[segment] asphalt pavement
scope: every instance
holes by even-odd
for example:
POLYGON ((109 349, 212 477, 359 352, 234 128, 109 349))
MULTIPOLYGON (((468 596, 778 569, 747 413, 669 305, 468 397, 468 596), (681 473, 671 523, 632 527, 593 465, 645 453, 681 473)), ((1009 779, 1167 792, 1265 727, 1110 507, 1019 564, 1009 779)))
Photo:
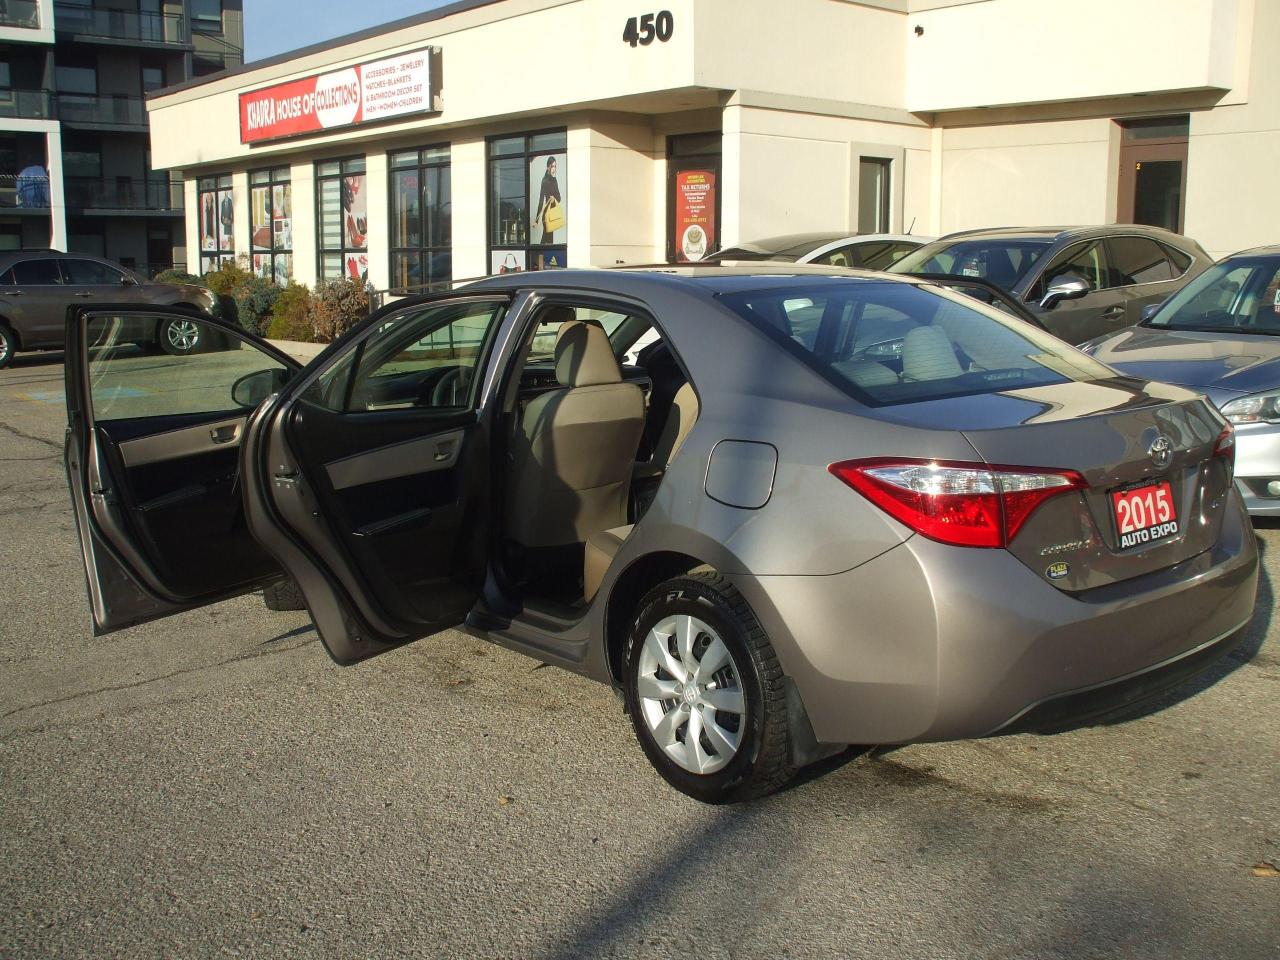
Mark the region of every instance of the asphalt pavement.
POLYGON ((1258 610, 1244 645, 1210 674, 1132 719, 1053 736, 1024 736, 843 755, 780 795, 751 805, 711 809, 673 792, 647 765, 609 689, 450 631, 350 669, 329 662, 304 614, 268 612, 254 595, 98 639, 92 636, 62 464, 62 366, 58 355, 21 356, 0 382, 0 957, 159 957, 780 958, 1280 958, 1280 869, 1280 798, 1280 641, 1272 618, 1280 529, 1259 529, 1265 567, 1258 610))

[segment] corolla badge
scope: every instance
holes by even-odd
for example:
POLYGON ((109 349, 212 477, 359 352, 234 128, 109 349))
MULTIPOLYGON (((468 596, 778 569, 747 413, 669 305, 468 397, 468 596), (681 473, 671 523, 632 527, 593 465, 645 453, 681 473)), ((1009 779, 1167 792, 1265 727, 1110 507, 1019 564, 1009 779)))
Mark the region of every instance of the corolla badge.
POLYGON ((1167 437, 1158 436, 1152 443, 1148 451, 1150 458, 1156 467, 1162 469, 1166 467, 1171 463, 1173 451, 1173 444, 1167 437))

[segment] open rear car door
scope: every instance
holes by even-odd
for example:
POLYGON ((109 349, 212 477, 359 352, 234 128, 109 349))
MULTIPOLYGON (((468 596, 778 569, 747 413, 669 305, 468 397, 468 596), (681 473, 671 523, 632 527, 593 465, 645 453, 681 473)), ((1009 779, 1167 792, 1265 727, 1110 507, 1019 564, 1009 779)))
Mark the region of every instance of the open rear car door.
POLYGON ((217 335, 206 353, 159 359, 120 355, 109 331, 138 311, 98 310, 73 317, 68 327, 69 470, 98 630, 116 629, 251 590, 286 573, 298 582, 326 650, 340 663, 351 663, 461 622, 478 599, 488 568, 491 476, 488 397, 496 379, 489 358, 511 301, 509 295, 431 298, 382 310, 294 376, 274 372, 290 364, 267 345, 208 318, 217 335), (215 501, 180 481, 211 455, 222 455, 239 445, 226 482, 235 493, 215 501), (157 543, 152 517, 172 511, 171 498, 184 512, 158 526, 169 538, 157 543), (157 463, 172 480, 158 486, 135 473, 157 463))

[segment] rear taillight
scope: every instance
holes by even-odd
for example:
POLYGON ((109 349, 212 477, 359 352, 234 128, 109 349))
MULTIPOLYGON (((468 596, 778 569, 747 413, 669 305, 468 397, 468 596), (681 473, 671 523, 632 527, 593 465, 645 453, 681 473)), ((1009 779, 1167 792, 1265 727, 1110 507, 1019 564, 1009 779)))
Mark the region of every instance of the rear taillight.
POLYGON ((1213 457, 1224 459, 1229 481, 1233 477, 1235 450, 1235 433, 1233 425, 1228 421, 1216 439, 1213 451, 1213 457))
POLYGON ((1082 476, 1074 471, 984 465, 964 462, 885 458, 846 461, 829 465, 830 472, 890 515, 923 536, 948 544, 989 548, 1007 547, 1030 515, 1045 501, 1057 495, 1088 486, 1082 476))

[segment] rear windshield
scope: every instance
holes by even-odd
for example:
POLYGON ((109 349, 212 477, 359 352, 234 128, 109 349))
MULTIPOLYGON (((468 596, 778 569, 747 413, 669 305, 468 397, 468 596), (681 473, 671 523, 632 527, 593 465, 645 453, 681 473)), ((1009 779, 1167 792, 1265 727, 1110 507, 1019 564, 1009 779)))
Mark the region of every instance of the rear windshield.
POLYGON ((890 272, 941 273, 985 279, 1009 290, 1026 276, 1052 243, 1050 239, 1019 238, 1015 239, 976 239, 951 241, 943 240, 928 244, 905 256, 892 267, 890 272))
POLYGON ((880 406, 1028 388, 1069 382, 1106 379, 1115 375, 1108 368, 1031 325, 944 288, 887 281, 834 278, 817 278, 813 284, 720 295, 720 300, 862 403, 880 406))

